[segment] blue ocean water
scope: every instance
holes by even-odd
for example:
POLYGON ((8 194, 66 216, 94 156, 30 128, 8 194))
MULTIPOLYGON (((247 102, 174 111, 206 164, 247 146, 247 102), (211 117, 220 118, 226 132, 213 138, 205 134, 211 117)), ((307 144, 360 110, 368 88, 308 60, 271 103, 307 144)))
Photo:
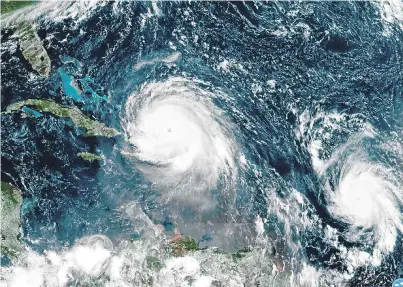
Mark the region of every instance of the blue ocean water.
MULTIPOLYGON (((263 221, 263 232, 285 267, 286 273, 302 274, 306 265, 330 277, 311 285, 298 281, 301 286, 319 286, 333 282, 339 286, 388 286, 402 274, 402 192, 402 155, 399 151, 401 146, 403 101, 402 75, 403 31, 399 25, 382 21, 380 6, 371 2, 157 2, 122 2, 117 6, 112 2, 96 6, 80 19, 67 17, 57 20, 43 16, 38 18, 38 33, 52 61, 52 73, 47 80, 28 81, 33 72, 18 50, 5 50, 2 54, 2 110, 13 102, 30 98, 51 99, 64 106, 76 107, 91 118, 114 128, 123 134, 114 138, 88 137, 67 118, 60 118, 25 107, 22 112, 35 116, 21 118, 21 112, 2 115, 2 181, 10 182, 23 191, 21 242, 38 253, 72 247, 82 237, 100 234, 109 237, 115 245, 122 240, 147 240, 145 227, 127 216, 122 210, 133 201, 155 226, 162 226, 166 236, 174 236, 177 227, 183 235, 194 237, 203 247, 218 247, 228 252, 257 245, 256 219, 263 221), (195 131, 200 125, 211 141, 201 141, 202 151, 197 150, 188 181, 177 179, 176 175, 189 176, 157 157, 166 151, 147 157, 154 149, 138 156, 137 152, 155 142, 130 142, 127 104, 133 94, 142 100, 132 106, 146 112, 135 114, 133 123, 146 135, 148 124, 141 122, 160 106, 158 101, 171 93, 166 86, 147 88, 153 83, 170 83, 179 77, 177 90, 194 92, 197 102, 184 107, 184 118, 197 118, 195 131), (231 142, 231 164, 222 149, 209 150, 221 133, 231 142), (103 155, 105 160, 89 162, 76 155, 84 151, 103 155), (214 208, 201 209, 201 199, 213 198, 214 208), (216 174, 217 180, 200 194, 195 192, 216 174), (199 111, 198 104, 207 98, 213 105, 199 111), (167 198, 168 190, 177 190, 181 199, 167 198), (146 106, 147 99, 155 95, 157 100, 146 106), (217 161, 203 161, 216 153, 217 161), (211 172, 205 167, 209 165, 218 169, 211 172), (213 129, 216 122, 222 129, 213 129)), ((3 43, 13 43, 12 27, 2 29, 3 43)), ((167 113, 159 125, 168 124, 174 114, 167 113)), ((188 102, 185 96, 173 102, 177 106, 188 102)), ((157 140, 166 140, 155 132, 157 140)), ((243 282, 248 286, 258 286, 250 282, 243 282)), ((186 153, 185 162, 193 153, 186 153)), ((255 272, 270 273, 262 269, 255 272)))

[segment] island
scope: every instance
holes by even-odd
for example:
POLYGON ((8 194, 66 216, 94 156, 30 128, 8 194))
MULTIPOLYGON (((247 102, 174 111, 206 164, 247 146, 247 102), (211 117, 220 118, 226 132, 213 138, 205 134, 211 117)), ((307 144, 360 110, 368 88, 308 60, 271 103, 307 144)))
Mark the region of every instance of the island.
POLYGON ((49 113, 55 116, 59 117, 70 118, 73 123, 78 127, 86 130, 85 137, 94 136, 113 137, 120 134, 117 130, 108 127, 104 124, 95 120, 90 119, 89 117, 85 115, 77 108, 64 107, 58 104, 51 100, 39 99, 29 99, 20 101, 10 104, 6 109, 6 113, 14 112, 19 110, 26 106, 32 107, 36 110, 41 113, 49 113))
POLYGON ((76 155, 82 158, 87 161, 91 162, 99 160, 103 160, 103 156, 102 156, 87 152, 81 152, 76 155))

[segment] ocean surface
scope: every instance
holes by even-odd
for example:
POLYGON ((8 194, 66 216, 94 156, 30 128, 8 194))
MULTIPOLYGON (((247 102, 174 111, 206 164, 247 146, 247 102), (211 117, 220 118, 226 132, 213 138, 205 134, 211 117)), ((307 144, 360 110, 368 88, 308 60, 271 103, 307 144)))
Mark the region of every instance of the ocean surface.
POLYGON ((360 286, 388 286, 403 273, 403 5, 402 1, 196 2, 112 2, 106 1, 44 2, 17 11, 2 19, 1 76, 1 171, 2 179, 21 189, 24 200, 21 209, 21 254, 15 259, 2 258, 1 284, 5 286, 360 286), (116 137, 83 136, 85 132, 69 119, 28 107, 12 113, 4 112, 11 103, 27 99, 49 99, 65 107, 76 108, 89 117, 119 131, 116 137), (48 78, 39 77, 22 55, 13 27, 21 22, 32 23, 51 60, 52 68, 48 78), (196 239, 200 248, 178 256, 166 251, 166 245, 179 234, 196 239), (76 155, 81 152, 97 153, 103 160, 88 161, 76 155), (240 250, 247 250, 238 258, 233 257, 240 250))

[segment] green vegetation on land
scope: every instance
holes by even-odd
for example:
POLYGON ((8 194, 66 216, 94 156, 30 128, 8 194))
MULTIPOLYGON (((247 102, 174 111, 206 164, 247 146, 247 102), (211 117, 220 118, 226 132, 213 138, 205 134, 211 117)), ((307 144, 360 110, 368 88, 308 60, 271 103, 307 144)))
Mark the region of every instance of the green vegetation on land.
POLYGON ((56 116, 61 117, 65 117, 70 118, 77 127, 86 129, 84 136, 96 136, 113 137, 119 134, 119 132, 112 128, 107 127, 102 123, 91 119, 83 114, 80 110, 76 108, 72 108, 64 107, 50 100, 32 99, 16 102, 11 104, 7 107, 6 112, 11 112, 16 111, 20 109, 24 106, 30 106, 34 107, 36 111, 50 113, 56 116))
POLYGON ((157 257, 153 256, 147 256, 146 259, 146 263, 148 268, 150 269, 159 271, 160 270, 163 268, 163 265, 157 257))
MULTIPOLYGON (((198 242, 194 239, 190 237, 186 236, 182 236, 184 237, 177 237, 173 239, 172 239, 170 247, 172 253, 176 256, 182 256, 186 254, 187 252, 192 251, 199 251, 207 248, 200 248, 198 242)), ((219 254, 225 254, 230 255, 233 260, 236 261, 236 260, 241 259, 248 255, 251 251, 251 249, 250 248, 246 248, 238 249, 236 252, 232 253, 228 253, 218 248, 214 248, 214 253, 219 254)))
POLYGON ((236 251, 237 252, 231 254, 231 255, 234 261, 235 260, 240 259, 244 257, 249 253, 252 251, 248 248, 242 248, 244 249, 240 249, 236 251))
POLYGON ((37 1, 16 1, 2 0, 1 3, 1 14, 9 13, 19 9, 35 3, 37 1))
POLYGON ((77 154, 79 156, 85 160, 88 161, 92 162, 93 161, 99 160, 103 160, 103 157, 92 153, 85 152, 81 152, 77 154))
POLYGON ((177 242, 177 246, 187 251, 198 250, 199 248, 198 244, 195 239, 194 239, 190 237, 181 237, 177 242))
POLYGON ((19 38, 20 49, 24 57, 30 64, 33 70, 34 70, 41 76, 45 78, 49 76, 51 69, 51 61, 33 25, 27 23, 23 23, 17 27, 16 33, 18 34, 19 38))
POLYGON ((18 238, 20 231, 20 211, 21 205, 23 200, 21 195, 21 191, 9 184, 5 182, 1 182, 1 190, 0 194, 1 200, 0 211, 1 219, 1 237, 0 241, 1 253, 11 258, 15 258, 20 250, 21 250, 21 246, 18 238))
POLYGON ((172 252, 173 255, 178 256, 182 256, 186 254, 187 252, 200 250, 198 244, 196 240, 190 237, 184 236, 185 237, 181 237, 183 236, 172 239, 170 248, 172 252))

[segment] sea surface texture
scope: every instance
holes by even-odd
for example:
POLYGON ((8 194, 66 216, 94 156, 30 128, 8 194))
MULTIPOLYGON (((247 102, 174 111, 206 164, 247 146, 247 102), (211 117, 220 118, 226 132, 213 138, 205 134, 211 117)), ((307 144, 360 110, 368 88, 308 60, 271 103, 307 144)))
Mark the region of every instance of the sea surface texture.
POLYGON ((38 1, 1 16, 1 174, 2 226, 1 285, 13 287, 112 286, 118 287, 145 286, 177 287, 307 286, 388 286, 403 273, 403 1, 302 1, 236 2, 38 1))

